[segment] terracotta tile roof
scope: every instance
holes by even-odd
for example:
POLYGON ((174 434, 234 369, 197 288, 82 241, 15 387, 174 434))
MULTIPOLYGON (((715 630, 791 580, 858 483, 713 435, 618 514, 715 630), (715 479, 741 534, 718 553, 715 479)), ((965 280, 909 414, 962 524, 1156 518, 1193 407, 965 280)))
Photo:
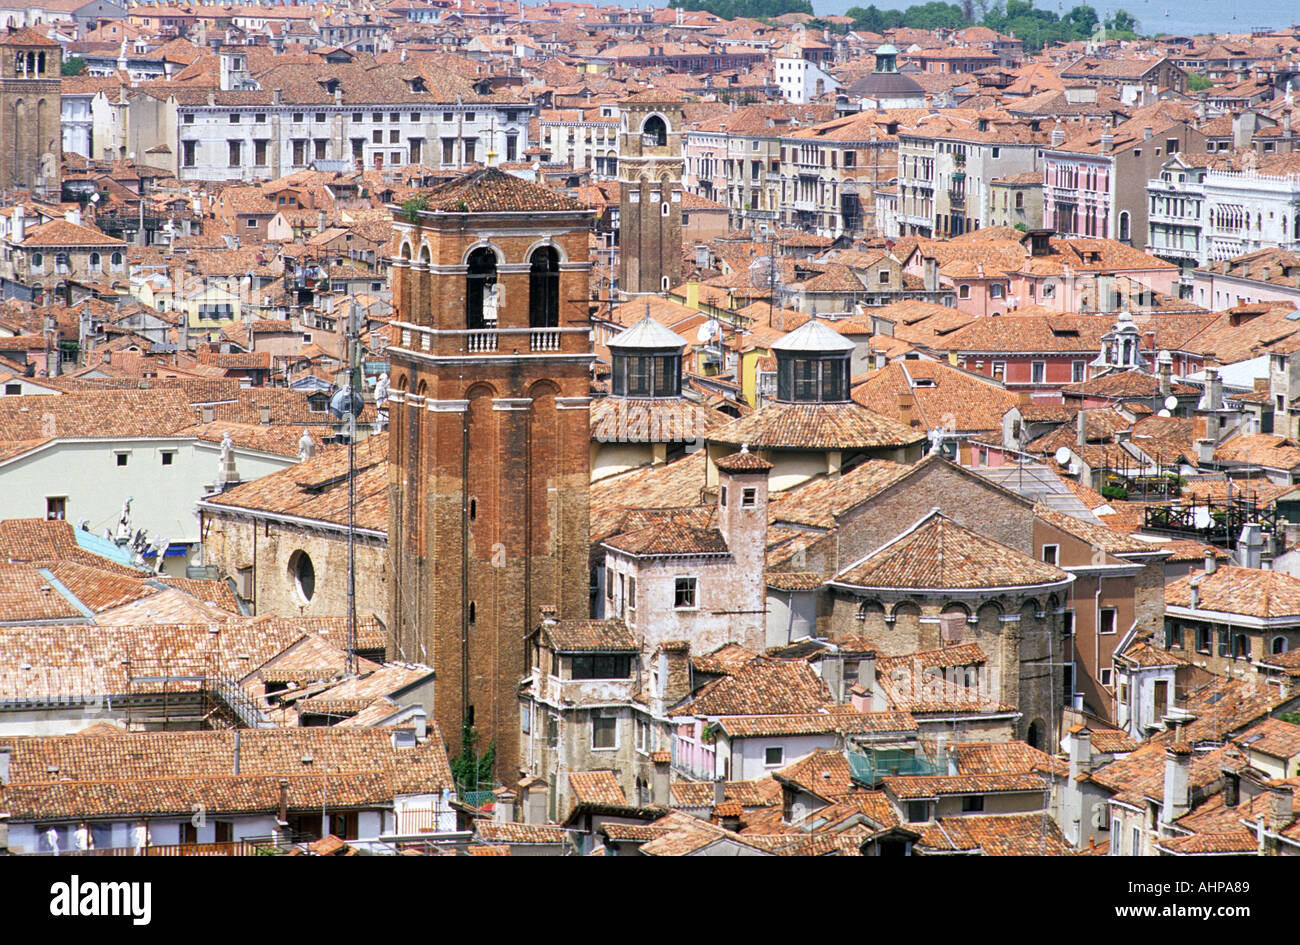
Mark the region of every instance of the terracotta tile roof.
POLYGON ((918 729, 915 720, 905 712, 860 712, 823 710, 815 713, 751 716, 729 716, 720 720, 719 725, 726 734, 733 738, 826 734, 831 733, 862 734, 869 733, 914 732, 918 729))
POLYGON ((1110 554, 1158 554, 1164 552, 1168 546, 1158 542, 1145 540, 1137 536, 1126 535, 1111 528, 1068 515, 1039 502, 1034 507, 1035 517, 1056 529, 1060 530, 1110 554))
MULTIPOLYGON (((347 449, 339 446, 322 449, 311 459, 250 481, 207 499, 209 504, 234 510, 245 509, 298 517, 346 526, 348 521, 347 449)), ((388 433, 368 437, 355 447, 355 518, 358 527, 386 533, 388 526, 388 433)), ((286 428, 286 438, 295 441, 302 436, 302 429, 286 428)), ((215 429, 225 430, 230 424, 213 423, 215 429)))
POLYGON ((1245 854, 1254 854, 1258 852, 1259 841, 1255 833, 1243 827, 1220 832, 1191 834, 1187 836, 1165 837, 1156 840, 1156 846, 1160 849, 1171 853, 1185 855, 1218 855, 1238 853, 1245 854))
POLYGON ((1300 726, 1283 720, 1270 718, 1262 721, 1235 736, 1233 740, 1244 748, 1268 755, 1273 758, 1289 760, 1300 754, 1300 726))
POLYGON ((726 541, 719 529, 692 526, 673 521, 667 521, 606 539, 605 546, 620 552, 637 557, 690 556, 706 556, 725 555, 729 553, 726 541))
MULTIPOLYGON (((1134 751, 1091 772, 1089 779, 1111 791, 1117 800, 1146 809, 1146 798, 1162 799, 1166 761, 1165 743, 1161 741, 1148 741, 1134 751)), ((1240 766, 1240 752, 1233 746, 1224 746, 1205 753, 1193 753, 1188 782, 1193 794, 1221 779, 1221 766, 1231 761, 1240 766)))
POLYGON ((708 442, 732 445, 747 445, 752 449, 864 449, 908 446, 922 441, 926 434, 854 403, 841 404, 777 404, 765 407, 712 432, 706 438, 708 442))
POLYGON ((1194 572, 1167 585, 1165 593, 1166 606, 1191 607, 1191 582, 1196 580, 1199 591, 1198 609, 1263 618, 1295 617, 1300 623, 1300 580, 1283 572, 1225 565, 1219 567, 1212 573, 1194 572))
POLYGON ((931 798, 944 796, 995 793, 1038 792, 1045 791, 1045 780, 1036 774, 999 773, 932 776, 898 777, 885 777, 882 782, 886 791, 901 799, 931 798))
MULTIPOLYGON (((699 507, 705 482, 707 457, 704 450, 699 450, 664 466, 643 467, 618 475, 599 480, 590 486, 591 514, 591 539, 599 542, 614 534, 628 530, 629 510, 678 510, 699 507)), ((641 527, 647 522, 643 520, 632 527, 641 527)))
POLYGON ((899 656, 878 656, 877 661, 877 670, 879 674, 891 674, 899 669, 912 672, 978 665, 984 664, 987 660, 986 654, 978 643, 971 642, 947 646, 936 650, 923 651, 899 656))
POLYGON ((1115 729, 1098 728, 1092 730, 1091 742, 1094 752, 1105 754, 1123 754, 1136 750, 1140 743, 1136 741, 1125 732, 1115 729))
POLYGON ((650 856, 682 856, 691 854, 722 840, 748 847, 753 846, 740 836, 689 814, 678 811, 672 811, 652 825, 664 831, 660 836, 641 845, 640 854, 650 856))
POLYGON ((1219 462, 1240 463, 1290 471, 1300 466, 1300 444, 1281 436, 1269 434, 1239 434, 1220 444, 1214 449, 1214 461, 1219 462))
POLYGON ((561 653, 590 652, 637 652, 639 648, 638 642, 621 619, 588 619, 584 620, 562 620, 542 627, 541 631, 555 651, 561 653))
POLYGON ((683 399, 645 400, 609 396, 599 398, 592 404, 590 412, 591 439, 606 442, 693 442, 706 433, 730 422, 734 418, 712 408, 683 399))
POLYGON ((920 717, 932 714, 967 713, 984 714, 993 713, 998 714, 1017 713, 1016 706, 1001 702, 994 697, 976 688, 957 684, 936 673, 923 676, 919 683, 908 674, 899 679, 892 676, 878 676, 877 681, 890 707, 920 717))
POLYGON ((727 455, 716 460, 714 465, 720 470, 731 473, 768 472, 773 468, 773 464, 750 452, 743 447, 740 452, 727 455))
POLYGON ((975 774, 1048 773, 1063 777, 1068 774, 1068 766, 1062 761, 1021 741, 1011 741, 1006 743, 984 742, 955 742, 948 745, 949 758, 955 761, 959 773, 963 775, 975 774))
POLYGON ((508 822, 502 823, 489 820, 477 820, 474 826, 477 833, 486 843, 509 844, 569 844, 569 832, 558 826, 508 822))
POLYGON ((486 168, 461 177, 420 194, 427 199, 427 211, 454 213, 579 211, 587 209, 585 205, 559 192, 494 168, 486 168))
POLYGON ((397 793, 435 793, 452 786, 451 772, 440 734, 434 725, 427 741, 410 749, 394 749, 389 732, 379 729, 248 729, 240 732, 240 774, 234 775, 234 731, 139 733, 113 737, 56 736, 0 739, 11 747, 10 782, 4 793, 5 804, 14 820, 189 813, 194 803, 206 803, 210 811, 264 811, 277 809, 280 777, 290 779, 290 807, 308 808, 325 798, 333 805, 350 806, 390 803, 397 793), (328 757, 328 776, 311 765, 328 757))
POLYGON ((569 785, 576 805, 592 805, 606 807, 628 807, 627 799, 618 783, 615 772, 607 770, 598 771, 576 771, 569 774, 569 785))
POLYGON ((827 750, 816 750, 803 759, 774 773, 773 777, 779 782, 790 784, 825 800, 836 800, 859 790, 852 780, 848 760, 843 751, 827 750))
POLYGON ((963 527, 936 510, 888 544, 840 572, 835 582, 862 588, 964 589, 1050 585, 1067 582, 1070 576, 1062 570, 963 527))
POLYGON ((807 663, 758 657, 737 672, 708 683, 682 705, 673 710, 674 715, 720 716, 780 715, 792 713, 815 713, 829 703, 828 694, 820 678, 807 663))
POLYGON ((1036 812, 1023 814, 973 815, 940 818, 935 824, 927 828, 918 844, 925 850, 936 852, 976 852, 991 856, 1071 856, 1075 852, 1052 819, 1036 812))
POLYGON ((835 526, 836 518, 849 509, 873 497, 900 480, 915 469, 915 465, 895 463, 887 460, 869 460, 837 478, 816 479, 775 496, 769 502, 769 517, 772 522, 784 522, 829 529, 835 526))
POLYGON ((853 386, 852 396, 855 401, 904 423, 917 413, 923 430, 943 427, 959 432, 1001 430, 1003 415, 1018 403, 1018 395, 1008 391, 1000 384, 971 374, 937 361, 918 359, 897 361, 871 372, 853 386), (899 403, 900 395, 907 395, 909 407, 905 416, 899 403))
POLYGON ((20 246, 31 248, 88 247, 123 247, 127 244, 96 229, 62 220, 53 220, 29 231, 20 246))
MULTIPOLYGON (((737 803, 747 810, 779 806, 781 799, 780 785, 770 777, 758 780, 724 782, 724 800, 737 803)), ((672 806, 678 808, 711 808, 714 803, 714 787, 711 783, 676 781, 669 786, 672 806)))

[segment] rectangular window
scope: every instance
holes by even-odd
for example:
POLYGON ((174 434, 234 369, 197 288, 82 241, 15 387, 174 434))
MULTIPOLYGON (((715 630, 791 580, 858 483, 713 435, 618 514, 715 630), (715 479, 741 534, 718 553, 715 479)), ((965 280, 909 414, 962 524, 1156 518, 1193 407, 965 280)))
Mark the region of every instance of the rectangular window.
POLYGON ((197 142, 193 141, 184 141, 182 144, 182 162, 184 167, 191 168, 196 167, 196 152, 197 142))
POLYGON ((1099 620, 1098 633, 1103 635, 1108 634, 1112 634, 1116 632, 1117 612, 1115 608, 1101 608, 1099 615, 1099 620))
POLYGON ((765 767, 778 767, 782 765, 784 761, 784 750, 782 746, 769 746, 765 748, 765 767))
POLYGON ((305 166, 307 162, 307 139, 294 139, 292 142, 292 161, 294 166, 305 166))
POLYGON ((1031 362, 1031 383, 1043 383, 1045 380, 1045 362, 1039 361, 1031 362))
POLYGON ((1109 687, 1112 682, 1112 667, 1105 667, 1100 670, 1100 682, 1102 686, 1109 687))
POLYGON ((1197 651, 1208 655, 1211 650, 1211 629, 1207 626, 1201 625, 1196 627, 1196 647, 1197 651))
POLYGON ((632 658, 630 654, 578 654, 571 657, 571 678, 577 680, 600 679, 626 679, 632 676, 632 658))
POLYGON ((447 165, 455 163, 455 138, 441 138, 442 148, 442 164, 447 165))
POLYGON ((1053 565, 1058 564, 1059 545, 1053 544, 1045 544, 1042 549, 1042 560, 1046 563, 1053 565))
POLYGON ((382 129, 376 129, 372 131, 372 142, 378 144, 383 144, 383 134, 382 129))
POLYGON ((174 464, 176 453, 175 451, 168 450, 160 452, 162 466, 170 466, 174 464))
POLYGON ((5 396, 14 395, 21 395, 22 391, 22 384, 13 383, 5 385, 5 396))
POLYGON ((1077 383, 1081 382, 1085 379, 1086 361, 1074 361, 1072 364, 1072 382, 1077 383))
POLYGON ((1171 623, 1166 625, 1165 632, 1165 645, 1167 649, 1172 648, 1182 648, 1182 632, 1180 626, 1171 623))
POLYGON ((477 138, 464 138, 465 159, 465 163, 473 163, 476 159, 476 152, 477 138))
POLYGON ((751 508, 756 505, 756 497, 757 489, 754 487, 745 487, 742 492, 742 507, 751 508))
POLYGON ((604 749, 613 749, 617 747, 617 718, 594 714, 592 718, 592 746, 593 750, 604 749))
POLYGON ((635 735, 635 746, 637 751, 645 752, 649 743, 649 724, 645 719, 637 718, 634 725, 635 735))
POLYGON ((46 519, 62 521, 66 519, 66 511, 67 497, 46 497, 47 508, 46 519))
POLYGON ((1063 611, 1062 618, 1062 628, 1063 636, 1068 637, 1073 636, 1074 632, 1075 612, 1071 610, 1063 611))
POLYGON ((317 160, 324 160, 327 156, 327 139, 314 139, 314 155, 317 160))
POLYGON ((692 609, 696 608, 697 590, 697 579, 693 577, 684 577, 675 579, 675 609, 692 609))
POLYGON ((929 820, 929 804, 925 801, 908 801, 906 806, 907 820, 911 823, 920 823, 929 820))
POLYGON ((524 703, 521 707, 521 732, 526 735, 530 734, 531 726, 531 706, 524 703))
POLYGON ((120 452, 115 455, 115 462, 117 467, 124 467, 128 465, 129 454, 120 452))
POLYGON ((983 812, 985 808, 985 798, 981 795, 975 795, 962 797, 962 811, 966 813, 983 812))

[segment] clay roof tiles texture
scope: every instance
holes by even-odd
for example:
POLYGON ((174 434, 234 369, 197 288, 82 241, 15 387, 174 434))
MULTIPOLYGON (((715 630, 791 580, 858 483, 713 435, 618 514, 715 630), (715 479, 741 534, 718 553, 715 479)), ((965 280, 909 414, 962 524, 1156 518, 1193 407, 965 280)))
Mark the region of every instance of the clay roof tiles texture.
POLYGON ((909 446, 925 439, 924 433, 855 403, 841 404, 776 404, 762 408, 710 433, 707 437, 709 442, 737 445, 746 444, 752 449, 864 449, 909 446))
POLYGON ((837 582, 859 587, 877 588, 962 589, 1035 586, 1068 582, 1070 576, 1060 569, 974 532, 935 511, 890 543, 837 575, 837 582))

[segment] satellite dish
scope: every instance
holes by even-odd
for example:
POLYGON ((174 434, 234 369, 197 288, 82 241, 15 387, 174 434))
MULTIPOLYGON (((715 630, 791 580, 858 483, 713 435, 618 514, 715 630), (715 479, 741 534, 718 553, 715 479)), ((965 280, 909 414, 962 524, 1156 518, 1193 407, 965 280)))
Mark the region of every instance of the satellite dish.
POLYGON ((89 198, 92 203, 96 203, 100 201, 100 195, 98 192, 94 192, 89 198))
POLYGON ((1156 413, 1157 416, 1167 418, 1172 416, 1171 410, 1167 409, 1162 409, 1156 413))
POLYGON ((1055 452, 1054 457, 1058 465, 1065 466, 1069 463, 1071 454, 1069 448, 1062 446, 1055 452))
POLYGON ((719 329, 719 325, 716 320, 712 319, 702 324, 697 331, 697 340, 701 343, 707 343, 713 339, 718 333, 719 329))
POLYGON ((1175 396, 1171 395, 1166 397, 1163 403, 1166 410, 1171 411, 1177 408, 1178 404, 1178 400, 1175 396))

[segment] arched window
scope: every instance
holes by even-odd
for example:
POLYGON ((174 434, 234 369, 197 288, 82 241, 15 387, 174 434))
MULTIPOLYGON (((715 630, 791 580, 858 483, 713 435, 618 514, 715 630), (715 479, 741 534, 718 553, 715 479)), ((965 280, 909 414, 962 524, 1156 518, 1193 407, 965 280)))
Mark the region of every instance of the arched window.
POLYGON ((114 252, 111 257, 111 264, 114 266, 121 266, 123 261, 122 253, 118 252, 114 252))
POLYGON ((1240 633, 1234 635, 1233 642, 1233 650, 1232 654, 1233 658, 1246 658, 1249 654, 1249 644, 1247 635, 1240 633))
POLYGON ((666 147, 668 130, 666 124, 662 118, 655 114, 646 119, 642 129, 643 143, 658 147, 666 147))
POLYGON ((486 247, 480 247, 472 252, 467 261, 466 322, 466 327, 471 330, 484 328, 483 305, 484 297, 490 286, 496 285, 497 279, 497 261, 495 251, 486 247))
POLYGON ((1118 239, 1122 242, 1127 242, 1130 238, 1130 214, 1127 212, 1121 212, 1119 219, 1119 232, 1118 239))
POLYGON ((37 55, 37 73, 42 75, 45 73, 46 65, 46 54, 42 52, 37 55))
POLYGON ((1026 736, 1026 741, 1031 747, 1042 750, 1044 738, 1044 727, 1041 720, 1035 720, 1029 725, 1026 736))
POLYGON ((101 255, 95 251, 89 254, 89 263, 92 268, 98 267, 101 265, 102 259, 101 255))
POLYGON ((1288 648, 1288 640, 1283 636, 1275 636, 1271 642, 1271 653, 1275 655, 1287 652, 1288 648))
POLYGON ((558 326, 559 288, 559 253, 553 246, 541 246, 531 254, 529 309, 529 324, 531 328, 552 328, 558 326))

